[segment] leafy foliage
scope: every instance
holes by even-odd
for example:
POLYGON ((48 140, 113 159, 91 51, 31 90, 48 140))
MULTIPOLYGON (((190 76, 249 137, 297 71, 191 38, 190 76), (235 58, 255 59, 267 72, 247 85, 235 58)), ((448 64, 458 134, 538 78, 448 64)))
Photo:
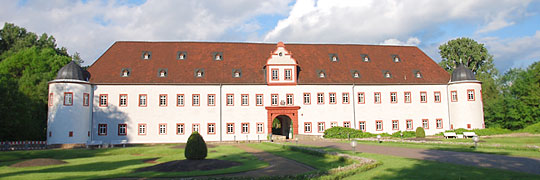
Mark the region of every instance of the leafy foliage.
POLYGON ((6 23, 0 31, 0 96, 2 99, 0 102, 0 122, 2 122, 2 126, 0 126, 0 139, 5 140, 44 140, 46 132, 48 81, 53 80, 58 70, 70 61, 70 59, 65 48, 56 48, 55 38, 44 34, 39 37, 35 34, 12 24, 6 23))
MULTIPOLYGON (((471 130, 462 128, 452 130, 448 130, 444 132, 454 132, 457 134, 463 134, 463 132, 475 132, 476 135, 481 136, 485 136, 501 134, 505 134, 512 133, 512 131, 507 129, 500 128, 495 127, 495 128, 476 129, 471 130)), ((444 134, 442 133, 437 134, 441 136, 444 134)))
POLYGON ((392 137, 400 138, 401 137, 401 133, 403 133, 403 138, 409 138, 416 137, 416 132, 414 131, 396 131, 398 132, 393 132, 395 133, 391 134, 391 138, 392 137))
POLYGON ((193 160, 202 160, 206 158, 207 154, 207 146, 202 136, 196 131, 192 133, 188 139, 185 149, 184 154, 186 158, 186 159, 193 160))
POLYGON ((425 138, 425 132, 423 128, 422 127, 418 127, 416 130, 415 134, 416 138, 425 138))
POLYGON ((540 134, 540 122, 538 122, 523 129, 522 132, 525 132, 533 134, 540 134))
POLYGON ((323 137, 328 138, 334 138, 345 139, 350 137, 351 138, 362 138, 373 137, 377 135, 373 134, 359 130, 354 129, 345 127, 332 127, 332 128, 325 130, 323 137))

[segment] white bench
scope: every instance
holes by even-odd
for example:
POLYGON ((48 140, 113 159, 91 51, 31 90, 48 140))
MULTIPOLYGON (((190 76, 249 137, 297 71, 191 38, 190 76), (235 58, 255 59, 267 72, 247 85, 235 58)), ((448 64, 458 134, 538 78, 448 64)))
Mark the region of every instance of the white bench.
POLYGON ((96 145, 101 148, 101 147, 103 143, 103 142, 98 140, 94 140, 92 141, 87 141, 86 146, 86 148, 89 148, 89 146, 96 146, 96 145))
POLYGON ((112 140, 111 143, 112 147, 114 147, 114 145, 122 145, 124 148, 127 143, 127 140, 112 140))
POLYGON ((455 132, 445 132, 443 133, 446 139, 448 139, 450 137, 456 138, 457 136, 455 132))
POLYGON ((466 138, 471 137, 473 137, 478 136, 474 133, 476 132, 463 132, 464 137, 466 138))

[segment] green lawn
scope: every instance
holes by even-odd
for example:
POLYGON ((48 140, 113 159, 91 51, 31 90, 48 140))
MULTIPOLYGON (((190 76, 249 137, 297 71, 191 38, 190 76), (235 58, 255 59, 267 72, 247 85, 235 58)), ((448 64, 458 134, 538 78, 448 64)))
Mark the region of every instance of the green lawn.
POLYGON ((0 179, 87 179, 125 177, 177 177, 218 174, 247 171, 268 166, 266 162, 260 161, 256 157, 233 146, 224 145, 213 148, 209 148, 208 158, 236 161, 241 162, 243 165, 217 170, 167 173, 157 172, 145 172, 135 173, 134 170, 143 167, 154 165, 142 161, 154 158, 159 158, 155 161, 162 162, 184 159, 184 150, 170 148, 174 145, 155 145, 153 146, 147 146, 123 148, 89 150, 85 149, 78 149, 62 150, 58 149, 52 150, 21 151, 5 152, 0 152, 0 179), (48 166, 17 168, 9 167, 9 165, 25 160, 36 158, 51 158, 63 160, 68 164, 48 166))
MULTIPOLYGON (((505 155, 514 156, 525 157, 529 157, 540 158, 540 153, 539 149, 532 148, 529 146, 540 146, 540 136, 520 136, 514 137, 480 137, 480 140, 486 142, 480 142, 477 149, 474 149, 471 145, 453 144, 447 144, 429 143, 431 142, 423 143, 393 142, 386 142, 380 143, 372 141, 358 141, 359 144, 381 145, 386 146, 392 146, 412 148, 431 149, 454 151, 471 152, 485 153, 505 155)), ((473 142, 473 139, 441 139, 442 141, 447 142, 473 142)))

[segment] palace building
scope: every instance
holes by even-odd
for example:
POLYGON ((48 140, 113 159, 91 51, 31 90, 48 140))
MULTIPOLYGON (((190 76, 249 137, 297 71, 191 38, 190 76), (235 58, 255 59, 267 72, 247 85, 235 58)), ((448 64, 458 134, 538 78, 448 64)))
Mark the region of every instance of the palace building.
POLYGON ((345 44, 288 44, 205 42, 116 42, 85 71, 73 62, 60 69, 55 80, 49 82, 49 101, 47 139, 48 144, 84 144, 91 141, 111 142, 121 140, 131 143, 169 143, 186 142, 192 131, 198 131, 206 141, 266 140, 269 134, 283 135, 290 139, 297 135, 322 135, 326 129, 336 126, 348 127, 372 133, 392 133, 398 131, 413 131, 418 127, 423 127, 428 135, 456 128, 476 129, 484 127, 481 82, 476 80, 472 72, 460 64, 450 76, 418 47, 345 44))

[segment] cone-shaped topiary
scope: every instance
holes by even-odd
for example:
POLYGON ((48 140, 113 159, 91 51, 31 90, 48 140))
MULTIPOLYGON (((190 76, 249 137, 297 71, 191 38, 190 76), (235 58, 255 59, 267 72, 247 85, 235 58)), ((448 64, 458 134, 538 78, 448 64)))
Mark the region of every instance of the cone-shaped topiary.
POLYGON ((186 159, 193 160, 202 160, 206 158, 207 154, 207 146, 203 138, 199 133, 195 131, 190 136, 187 142, 185 149, 185 155, 186 159))
POLYGON ((416 138, 425 138, 425 132, 423 128, 422 127, 418 127, 416 130, 416 138))

